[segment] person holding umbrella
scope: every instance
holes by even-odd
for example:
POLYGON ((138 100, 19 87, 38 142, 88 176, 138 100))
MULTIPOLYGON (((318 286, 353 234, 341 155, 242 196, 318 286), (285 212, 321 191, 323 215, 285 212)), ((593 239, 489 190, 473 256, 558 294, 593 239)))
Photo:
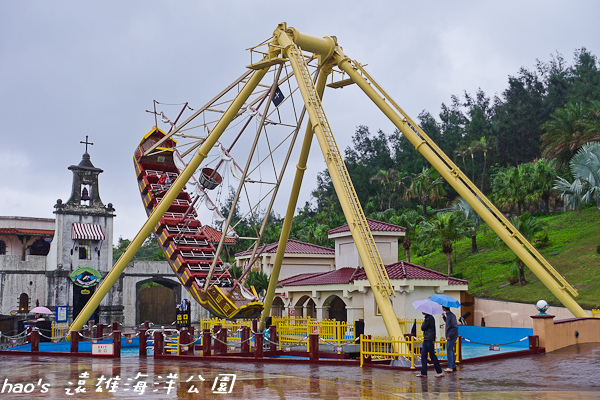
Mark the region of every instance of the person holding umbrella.
POLYGON ((448 372, 457 372, 455 352, 456 341, 458 337, 458 324, 456 316, 450 311, 450 307, 460 307, 460 302, 452 297, 442 294, 433 294, 429 299, 441 305, 444 313, 443 318, 445 322, 445 334, 447 341, 447 351, 448 367, 443 371, 448 372))
POLYGON ((422 324, 421 329, 423 333, 423 343, 421 353, 421 370, 417 377, 427 377, 427 361, 429 357, 434 365, 436 372, 436 377, 440 377, 444 376, 442 369, 435 353, 436 325, 433 314, 442 314, 442 308, 440 305, 429 300, 413 301, 413 305, 417 311, 421 311, 424 316, 424 321, 422 324))
POLYGON ((443 371, 448 372, 457 372, 456 363, 455 350, 456 343, 458 336, 458 323, 455 315, 451 311, 449 307, 441 306, 445 314, 443 318, 445 322, 445 334, 447 341, 447 353, 448 367, 443 371))

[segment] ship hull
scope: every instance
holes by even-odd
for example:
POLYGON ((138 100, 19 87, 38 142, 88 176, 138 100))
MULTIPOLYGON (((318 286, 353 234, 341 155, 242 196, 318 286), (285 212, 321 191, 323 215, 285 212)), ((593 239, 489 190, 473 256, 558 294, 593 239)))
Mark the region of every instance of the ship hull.
MULTIPOLYGON (((236 285, 228 271, 224 269, 222 260, 217 258, 214 272, 207 290, 204 289, 216 251, 197 216, 190 195, 182 189, 154 230, 158 244, 177 278, 196 302, 216 316, 229 319, 248 318, 256 318, 262 313, 263 306, 253 288, 249 289, 236 285)), ((178 178, 179 171, 173 160, 176 142, 170 138, 148 156, 142 154, 166 135, 160 129, 154 128, 142 139, 134 154, 134 164, 140 192, 147 215, 151 214, 169 188, 169 181, 178 178)))

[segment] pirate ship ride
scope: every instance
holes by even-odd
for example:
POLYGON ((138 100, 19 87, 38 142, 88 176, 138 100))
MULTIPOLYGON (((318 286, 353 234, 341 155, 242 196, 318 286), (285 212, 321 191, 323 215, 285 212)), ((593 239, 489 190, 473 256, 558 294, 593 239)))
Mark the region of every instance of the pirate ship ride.
MULTIPOLYGON (((224 265, 213 244, 215 230, 201 223, 194 205, 202 192, 216 188, 221 182, 222 178, 217 172, 209 168, 204 168, 201 172, 199 181, 191 183, 198 193, 193 201, 191 195, 184 188, 177 196, 154 229, 156 239, 174 273, 193 299, 216 316, 229 319, 248 318, 257 318, 264 309, 253 286, 248 289, 234 279, 224 265)), ((151 215, 181 171, 176 162, 179 157, 176 146, 177 142, 171 138, 164 140, 166 133, 155 127, 145 135, 134 153, 134 162, 138 185, 147 215, 151 215)))

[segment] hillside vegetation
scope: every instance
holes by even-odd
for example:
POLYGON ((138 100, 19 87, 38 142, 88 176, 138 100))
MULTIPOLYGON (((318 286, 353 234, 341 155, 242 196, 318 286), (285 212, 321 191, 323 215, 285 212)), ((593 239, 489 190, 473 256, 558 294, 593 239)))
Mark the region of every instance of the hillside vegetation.
MULTIPOLYGON (((595 249, 600 243, 600 212, 594 206, 580 211, 571 211, 538 217, 547 222, 548 244, 538 250, 546 259, 580 294, 575 300, 585 309, 600 308, 600 256, 595 249)), ((455 268, 453 276, 469 280, 469 291, 473 296, 528 303, 534 303, 542 299, 555 306, 561 305, 556 298, 531 271, 527 270, 526 274, 527 284, 510 285, 507 280, 510 275, 510 265, 514 258, 514 253, 507 248, 496 243, 496 234, 486 226, 477 236, 479 252, 471 254, 471 239, 463 239, 454 245, 455 268)), ((443 273, 447 272, 446 256, 439 250, 424 257, 412 256, 411 262, 443 273)))

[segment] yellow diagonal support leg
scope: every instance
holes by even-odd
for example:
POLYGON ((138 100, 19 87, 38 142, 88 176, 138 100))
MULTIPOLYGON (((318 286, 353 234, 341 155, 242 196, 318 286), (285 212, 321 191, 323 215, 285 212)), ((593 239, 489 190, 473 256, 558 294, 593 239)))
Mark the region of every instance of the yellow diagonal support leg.
MULTIPOLYGON (((287 31, 281 30, 277 38, 278 43, 283 49, 283 55, 289 59, 297 79, 300 90, 309 114, 311 123, 326 161, 331 178, 349 227, 363 264, 367 277, 371 285, 376 301, 380 308, 384 322, 390 336, 403 339, 403 334, 395 314, 390 298, 394 293, 358 199, 325 115, 320 101, 303 58, 294 42, 290 38, 287 31)), ((397 350, 403 353, 408 353, 406 344, 399 344, 402 348, 397 350)))
POLYGON ((225 130, 236 114, 267 72, 269 68, 255 71, 251 77, 226 111, 190 162, 175 181, 151 215, 108 274, 103 279, 100 285, 86 304, 71 326, 70 332, 80 330, 106 295, 151 232, 196 170, 225 130))

